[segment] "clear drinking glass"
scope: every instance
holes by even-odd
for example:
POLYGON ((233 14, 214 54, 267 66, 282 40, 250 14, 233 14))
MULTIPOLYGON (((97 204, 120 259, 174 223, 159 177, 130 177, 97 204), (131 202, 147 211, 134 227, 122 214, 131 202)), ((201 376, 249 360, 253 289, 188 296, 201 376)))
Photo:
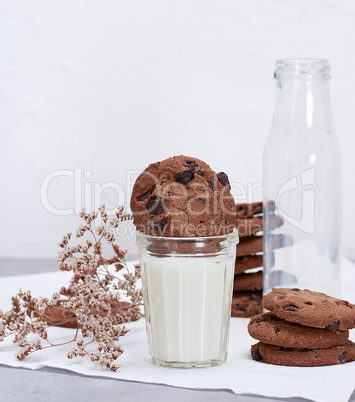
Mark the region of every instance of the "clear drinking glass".
POLYGON ((226 361, 227 355, 236 251, 238 240, 238 232, 234 229, 232 233, 220 236, 192 238, 177 238, 152 236, 137 232, 137 242, 142 274, 145 318, 148 341, 148 352, 153 363, 160 366, 183 368, 216 366, 226 361))
POLYGON ((273 287, 288 287, 307 288, 339 297, 340 285, 341 245, 341 162, 340 149, 333 122, 329 91, 330 68, 327 60, 319 59, 287 59, 277 61, 274 75, 276 82, 276 100, 272 125, 264 152, 264 294, 268 293, 273 287), (281 226, 275 224, 277 216, 281 217, 283 222, 281 226))

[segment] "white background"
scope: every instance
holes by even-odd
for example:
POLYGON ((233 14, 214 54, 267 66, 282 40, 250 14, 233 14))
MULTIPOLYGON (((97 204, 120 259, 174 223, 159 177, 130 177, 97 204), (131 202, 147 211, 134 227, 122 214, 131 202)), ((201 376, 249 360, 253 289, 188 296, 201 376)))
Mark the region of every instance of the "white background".
MULTIPOLYGON (((71 171, 76 168, 91 172, 92 178, 82 177, 82 184, 116 182, 126 191, 126 171, 142 171, 149 163, 179 154, 194 156, 204 160, 218 170, 227 171, 232 182, 254 185, 262 180, 262 152, 272 117, 274 98, 273 68, 276 59, 291 57, 322 57, 330 60, 333 78, 331 88, 334 117, 343 152, 344 172, 344 254, 355 260, 355 249, 353 240, 355 187, 355 7, 354 1, 204 0, 155 1, 149 0, 36 1, 2 0, 0 6, 0 120, 1 151, 0 167, 1 187, 0 200, 1 212, 0 257, 56 257, 58 242, 63 234, 76 228, 78 219, 74 215, 56 216, 46 211, 40 200, 40 185, 47 175, 59 169, 71 171)), ((59 209, 74 208, 74 178, 62 177, 54 180, 49 187, 49 201, 59 209)), ((126 196, 117 197, 114 190, 106 190, 103 197, 109 207, 126 202, 126 196)), ((261 199, 260 187, 254 194, 254 200, 261 199)), ((89 197, 84 196, 81 203, 89 205, 89 197)))

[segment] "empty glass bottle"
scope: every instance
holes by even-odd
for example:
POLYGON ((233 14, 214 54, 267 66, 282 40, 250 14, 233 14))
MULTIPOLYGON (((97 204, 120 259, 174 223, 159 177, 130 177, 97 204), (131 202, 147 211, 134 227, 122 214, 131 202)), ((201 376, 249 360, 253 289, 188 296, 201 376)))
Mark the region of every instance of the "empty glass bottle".
POLYGON ((329 91, 330 68, 327 60, 319 59, 286 59, 277 61, 274 75, 277 85, 276 100, 272 125, 264 152, 264 294, 268 293, 273 287, 288 287, 307 288, 339 297, 341 254, 341 162, 340 150, 333 123, 329 91))

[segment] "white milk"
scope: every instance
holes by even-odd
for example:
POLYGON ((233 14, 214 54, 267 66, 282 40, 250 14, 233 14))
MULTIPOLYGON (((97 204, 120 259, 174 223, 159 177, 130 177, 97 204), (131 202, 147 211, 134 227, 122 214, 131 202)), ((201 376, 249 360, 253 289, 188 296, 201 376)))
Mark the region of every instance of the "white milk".
POLYGON ((149 355, 155 360, 166 362, 204 362, 214 360, 222 362, 226 359, 228 345, 229 329, 234 272, 234 258, 203 257, 197 258, 186 257, 182 258, 172 257, 168 258, 150 258, 142 264, 146 324, 147 328, 149 355))

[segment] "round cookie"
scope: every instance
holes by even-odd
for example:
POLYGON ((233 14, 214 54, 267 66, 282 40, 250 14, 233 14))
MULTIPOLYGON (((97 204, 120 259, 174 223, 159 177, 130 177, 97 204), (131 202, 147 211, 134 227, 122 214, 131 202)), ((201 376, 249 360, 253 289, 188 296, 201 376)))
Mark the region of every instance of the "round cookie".
POLYGON ((355 344, 348 340, 344 345, 321 349, 299 349, 287 348, 259 343, 251 346, 251 355, 253 360, 276 365, 286 366, 309 367, 324 366, 340 364, 353 361, 355 360, 355 344))
POLYGON ((263 265, 263 255, 261 254, 259 255, 253 255, 243 256, 239 257, 237 256, 235 264, 235 275, 240 274, 250 269, 262 267, 263 265))
POLYGON ((240 317, 247 318, 253 316, 262 312, 261 303, 261 292, 233 292, 232 305, 231 313, 232 317, 240 317))
POLYGON ((334 298, 322 293, 314 292, 306 289, 302 290, 295 288, 290 289, 286 288, 274 289, 263 298, 262 305, 265 309, 269 310, 275 315, 288 321, 298 323, 302 325, 319 328, 323 328, 331 330, 343 330, 352 329, 354 326, 355 310, 355 306, 346 301, 334 298))
POLYGON ((254 273, 242 273, 234 276, 234 291, 247 291, 262 290, 263 288, 263 274, 262 270, 254 273))
POLYGON ((217 174, 205 163, 199 159, 180 155, 151 164, 138 177, 133 187, 131 201, 131 208, 136 229, 146 234, 173 237, 201 237, 221 235, 232 232, 236 224, 235 203, 230 191, 230 185, 227 174, 221 172, 217 174))
POLYGON ((327 348, 342 345, 346 343, 349 335, 349 331, 331 330, 307 327, 299 324, 289 322, 279 318, 271 313, 262 313, 251 318, 248 328, 248 332, 253 338, 258 340, 265 344, 269 344, 277 346, 290 347, 288 348, 310 349, 327 348))
POLYGON ((239 219, 240 218, 250 218, 263 212, 263 202, 256 202, 252 203, 245 203, 237 204, 236 207, 236 213, 239 219))

